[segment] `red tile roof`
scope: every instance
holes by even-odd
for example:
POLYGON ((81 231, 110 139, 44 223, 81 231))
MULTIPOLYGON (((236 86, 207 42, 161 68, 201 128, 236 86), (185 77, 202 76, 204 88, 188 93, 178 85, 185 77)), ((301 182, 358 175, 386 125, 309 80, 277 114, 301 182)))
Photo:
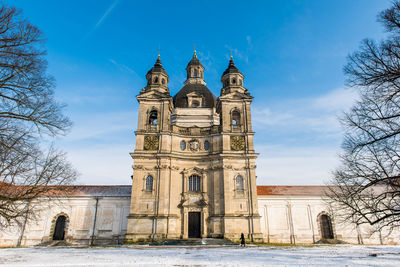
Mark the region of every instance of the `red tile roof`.
MULTIPOLYGON (((131 185, 73 185, 69 186, 50 186, 40 195, 49 196, 86 196, 129 197, 131 196, 131 185)), ((283 186, 279 185, 277 186, 257 186, 257 195, 262 196, 272 195, 291 196, 324 196, 326 191, 328 193, 328 186, 283 186)), ((15 190, 24 188, 24 186, 10 186, 8 190, 12 189, 15 190)))
POLYGON ((49 191, 44 195, 48 195, 52 196, 57 195, 64 196, 62 195, 71 196, 87 196, 120 197, 130 197, 131 193, 132 185, 73 185, 71 186, 55 186, 54 190, 49 191))
POLYGON ((328 186, 284 186, 278 185, 280 186, 257 186, 257 193, 259 196, 262 195, 268 195, 297 196, 321 196, 325 195, 325 192, 328 192, 328 186))
POLYGON ((27 192, 31 192, 35 196, 55 196, 59 197, 70 196, 88 196, 111 197, 130 197, 131 193, 132 185, 69 185, 55 186, 51 185, 47 186, 39 186, 35 187, 29 186, 16 186, 11 184, 0 182, 0 195, 5 195, 26 196, 27 192))

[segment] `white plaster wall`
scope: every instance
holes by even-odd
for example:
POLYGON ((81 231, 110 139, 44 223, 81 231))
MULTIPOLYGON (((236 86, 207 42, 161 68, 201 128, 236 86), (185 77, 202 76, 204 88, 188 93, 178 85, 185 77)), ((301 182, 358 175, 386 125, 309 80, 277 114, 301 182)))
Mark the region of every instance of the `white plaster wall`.
MULTIPOLYGON (((275 243, 312 243, 322 239, 317 219, 318 215, 324 212, 329 213, 326 203, 322 197, 312 196, 308 197, 282 196, 258 196, 258 204, 261 217, 261 230, 263 234, 264 242, 275 243)), ((65 214, 69 219, 65 235, 66 241, 75 244, 89 244, 92 235, 96 201, 96 197, 71 197, 67 198, 54 198, 49 201, 44 199, 39 201, 40 211, 37 212, 37 220, 32 220, 27 223, 21 242, 21 246, 29 246, 51 241, 52 237, 55 218, 60 214, 65 214)), ((99 197, 96 224, 94 235, 95 244, 121 243, 127 231, 127 217, 129 213, 130 197, 99 197)), ((355 225, 351 223, 339 224, 332 218, 333 229, 336 238, 349 243, 376 244, 400 244, 400 231, 386 232, 370 236, 370 228, 366 226, 359 227, 359 236, 355 225)), ((21 234, 21 228, 15 226, 0 230, 0 246, 15 246, 21 234)))
MULTIPOLYGON (((273 243, 311 243, 318 242, 321 238, 320 226, 317 219, 321 213, 325 213, 330 214, 326 201, 323 197, 313 196, 258 196, 259 211, 261 218, 261 229, 263 233, 264 242, 273 243)), ((400 244, 400 231, 387 232, 380 234, 376 233, 371 236, 371 228, 364 225, 359 227, 359 235, 355 224, 351 223, 338 223, 332 215, 331 217, 334 234, 336 239, 346 242, 356 244, 400 244)))
MULTIPOLYGON (((89 244, 93 231, 94 218, 96 203, 96 197, 70 197, 68 198, 54 198, 50 200, 43 199, 39 200, 39 209, 36 213, 36 219, 27 222, 21 242, 22 246, 36 245, 44 242, 51 241, 54 229, 54 220, 61 214, 68 216, 65 237, 66 242, 80 244, 89 244)), ((126 232, 127 218, 129 214, 130 197, 99 197, 95 230, 94 235, 95 244, 110 243, 121 243, 126 232)), ((21 227, 15 226, 0 231, 0 246, 16 246, 22 232, 21 227)))

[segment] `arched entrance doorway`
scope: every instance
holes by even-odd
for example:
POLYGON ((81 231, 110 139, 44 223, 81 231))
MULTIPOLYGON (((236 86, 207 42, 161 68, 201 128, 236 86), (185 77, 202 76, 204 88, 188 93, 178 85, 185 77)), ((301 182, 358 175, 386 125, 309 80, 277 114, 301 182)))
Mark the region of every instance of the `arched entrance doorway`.
POLYGON ((66 223, 66 217, 62 215, 58 217, 55 224, 53 236, 53 240, 64 240, 65 231, 66 223))
POLYGON ((330 216, 326 214, 322 214, 320 217, 320 221, 321 237, 323 239, 334 239, 334 237, 332 225, 330 216))

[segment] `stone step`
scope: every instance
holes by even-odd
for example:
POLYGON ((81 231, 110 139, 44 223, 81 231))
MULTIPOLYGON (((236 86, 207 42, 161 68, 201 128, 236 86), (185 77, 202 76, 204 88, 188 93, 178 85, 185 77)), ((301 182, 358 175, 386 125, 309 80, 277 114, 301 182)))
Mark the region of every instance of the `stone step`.
POLYGON ((210 238, 194 238, 192 239, 170 239, 157 241, 153 241, 150 245, 159 246, 229 246, 238 245, 238 244, 226 239, 210 238))

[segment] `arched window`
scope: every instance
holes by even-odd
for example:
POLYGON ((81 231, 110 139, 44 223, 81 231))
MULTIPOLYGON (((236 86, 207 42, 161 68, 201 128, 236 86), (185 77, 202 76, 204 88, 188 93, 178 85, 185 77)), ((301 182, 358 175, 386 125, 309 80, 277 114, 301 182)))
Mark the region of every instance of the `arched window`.
POLYGON ((200 106, 200 103, 197 101, 192 101, 191 107, 196 108, 200 106))
POLYGON ((186 143, 183 139, 180 144, 180 146, 181 150, 185 150, 186 148, 186 143))
POLYGON ((53 236, 53 240, 64 240, 66 223, 66 217, 63 215, 62 215, 58 217, 55 224, 53 236))
POLYGON ((236 79, 234 77, 232 80, 232 84, 236 84, 236 79))
POLYGON ((319 220, 320 220, 321 238, 324 239, 334 239, 332 224, 330 216, 326 214, 321 214, 319 220))
POLYGON ((240 124, 240 112, 238 110, 234 110, 232 113, 232 126, 235 128, 239 126, 240 124))
POLYGON ((165 83, 165 79, 163 77, 161 81, 164 86, 165 83))
POLYGON ((244 190, 244 181, 242 176, 238 175, 236 178, 236 190, 244 190))
POLYGON ((194 69, 194 78, 197 78, 198 76, 198 70, 196 69, 194 69))
POLYGON ((204 143, 204 148, 207 152, 209 150, 210 146, 209 140, 208 142, 207 139, 204 143))
POLYGON ((154 126, 158 125, 157 124, 157 110, 152 110, 149 114, 149 122, 148 120, 149 125, 154 126))
POLYGON ((150 175, 149 174, 146 178, 146 187, 145 187, 147 191, 152 191, 153 189, 153 177, 150 175))
POLYGON ((197 175, 191 175, 189 178, 189 191, 200 191, 200 177, 197 175))
POLYGON ((158 78, 157 75, 154 79, 154 83, 158 83, 158 78))

